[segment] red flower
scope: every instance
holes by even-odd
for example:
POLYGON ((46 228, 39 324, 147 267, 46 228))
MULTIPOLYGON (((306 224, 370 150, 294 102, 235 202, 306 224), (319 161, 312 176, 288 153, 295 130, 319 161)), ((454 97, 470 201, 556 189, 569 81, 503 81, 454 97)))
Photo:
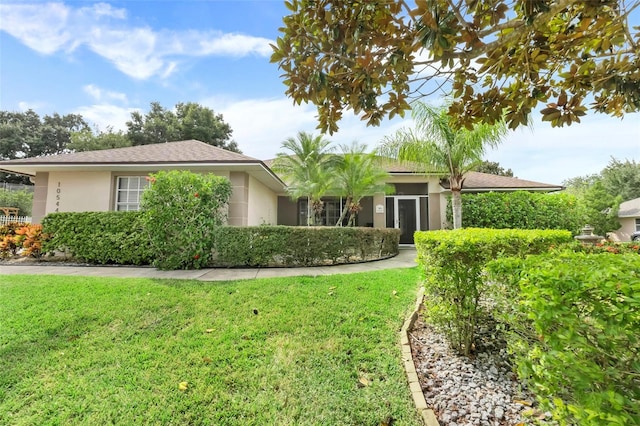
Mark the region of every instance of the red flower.
POLYGON ((201 255, 197 254, 192 257, 196 260, 197 260, 201 257, 199 256, 201 255))
POLYGON ((194 195, 196 198, 199 197, 199 193, 197 191, 194 195))

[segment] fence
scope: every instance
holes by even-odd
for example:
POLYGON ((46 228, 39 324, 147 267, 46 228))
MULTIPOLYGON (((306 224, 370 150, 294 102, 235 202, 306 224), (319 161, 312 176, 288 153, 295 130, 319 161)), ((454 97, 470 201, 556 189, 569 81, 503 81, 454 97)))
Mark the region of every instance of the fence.
POLYGON ((29 185, 13 183, 4 182, 0 182, 0 189, 3 189, 9 191, 21 191, 34 192, 34 185, 29 185))
POLYGON ((15 222, 22 223, 31 223, 32 218, 29 216, 5 216, 0 214, 0 226, 15 222))

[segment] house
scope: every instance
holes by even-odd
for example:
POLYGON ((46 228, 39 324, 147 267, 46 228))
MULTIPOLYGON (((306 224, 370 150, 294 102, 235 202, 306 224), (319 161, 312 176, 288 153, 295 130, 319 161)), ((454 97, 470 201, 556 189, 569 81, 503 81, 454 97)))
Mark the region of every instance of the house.
MULTIPOLYGON (((291 200, 286 193, 286 184, 270 168, 272 161, 263 161, 192 140, 105 150, 64 154, 42 157, 0 161, 0 171, 30 175, 35 185, 33 212, 33 221, 37 223, 48 213, 59 211, 88 211, 135 210, 139 208, 140 195, 148 183, 145 178, 148 174, 162 170, 180 169, 229 177, 234 191, 230 199, 228 224, 237 226, 271 224, 296 226, 306 223, 307 199, 291 200)), ((393 195, 377 194, 362 200, 362 209, 357 218, 357 226, 401 228, 401 244, 413 244, 413 231, 441 229, 446 225, 447 196, 451 194, 447 183, 436 174, 425 173, 406 165, 388 161, 384 165, 390 176, 388 183, 396 189, 393 195)), ((561 186, 540 183, 514 178, 472 172, 467 175, 463 192, 528 190, 548 192, 562 190, 561 186)), ((344 200, 338 197, 326 197, 322 219, 324 225, 334 225, 339 218, 344 200)))
POLYGON ((635 199, 629 200, 620 204, 618 214, 619 221, 621 225, 620 229, 611 233, 610 235, 612 239, 619 241, 631 241, 631 235, 635 232, 640 232, 640 198, 635 199))

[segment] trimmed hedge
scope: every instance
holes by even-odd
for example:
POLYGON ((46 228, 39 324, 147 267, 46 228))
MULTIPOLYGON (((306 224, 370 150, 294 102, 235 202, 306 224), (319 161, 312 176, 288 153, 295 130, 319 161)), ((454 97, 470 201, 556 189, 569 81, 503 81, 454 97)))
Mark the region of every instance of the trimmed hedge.
POLYGON ((259 267, 280 266, 315 266, 331 264, 351 263, 355 261, 374 260, 393 256, 398 253, 400 232, 396 229, 356 228, 348 227, 307 227, 273 226, 237 227, 226 226, 217 229, 213 261, 214 266, 240 267, 245 266, 259 267))
MULTIPOLYGON (((218 226, 213 234, 213 259, 203 266, 242 267, 290 266, 304 266, 352 263, 356 261, 386 258, 397 254, 399 247, 399 229, 387 229, 330 227, 297 227, 275 226, 242 227, 218 226)), ((77 259, 91 264, 131 264, 135 265, 152 264, 153 257, 144 227, 143 212, 85 212, 81 213, 52 213, 43 219, 44 232, 51 234, 51 239, 44 243, 43 253, 58 251, 65 252, 77 259)))
MULTIPOLYGON (((563 193, 556 193, 550 194, 521 191, 513 192, 491 192, 462 195, 463 227, 502 229, 562 229, 571 231, 575 235, 585 224, 586 219, 583 211, 575 196, 563 193)), ((447 208, 448 221, 451 221, 451 209, 447 208)))
POLYGON ((150 264, 152 259, 149 243, 143 229, 142 216, 141 212, 107 212, 53 213, 46 216, 42 222, 44 232, 50 235, 50 239, 43 244, 43 252, 54 252, 59 251, 67 253, 81 261, 94 264, 110 264, 137 265, 150 264))
POLYGON ((426 313, 432 322, 442 328, 455 349, 464 354, 469 354, 474 340, 476 325, 480 315, 479 302, 486 289, 482 277, 484 266, 491 260, 504 256, 514 256, 523 257, 528 254, 534 254, 548 251, 550 247, 572 241, 570 231, 554 230, 479 229, 473 228, 464 228, 451 231, 417 231, 414 236, 419 262, 426 272, 425 288, 429 295, 426 313))
POLYGON ((604 424, 627 425, 640 425, 640 294, 640 256, 634 253, 618 254, 609 253, 589 254, 566 251, 519 259, 501 259, 488 264, 489 280, 494 282, 495 317, 508 325, 508 347, 514 355, 520 377, 532 385, 545 409, 551 410, 559 424, 600 425, 604 424))

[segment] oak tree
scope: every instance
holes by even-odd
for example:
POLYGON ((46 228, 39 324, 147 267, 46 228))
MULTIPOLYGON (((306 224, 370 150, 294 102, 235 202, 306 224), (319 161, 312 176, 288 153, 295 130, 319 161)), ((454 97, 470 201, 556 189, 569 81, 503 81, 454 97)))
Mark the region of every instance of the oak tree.
POLYGON ((640 0, 288 0, 284 2, 291 13, 286 17, 271 58, 282 69, 287 93, 298 104, 311 102, 317 106, 320 130, 333 133, 345 110, 352 110, 370 125, 378 125, 383 118, 402 114, 410 108, 410 100, 443 91, 454 97, 448 111, 456 120, 455 125, 470 128, 477 122, 494 123, 504 118, 511 129, 526 123, 534 108, 541 107, 542 119, 557 127, 578 122, 588 109, 617 117, 640 110, 640 27, 633 27, 629 21, 638 20, 640 0))

